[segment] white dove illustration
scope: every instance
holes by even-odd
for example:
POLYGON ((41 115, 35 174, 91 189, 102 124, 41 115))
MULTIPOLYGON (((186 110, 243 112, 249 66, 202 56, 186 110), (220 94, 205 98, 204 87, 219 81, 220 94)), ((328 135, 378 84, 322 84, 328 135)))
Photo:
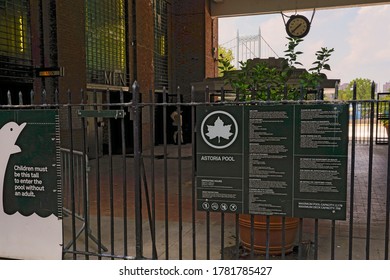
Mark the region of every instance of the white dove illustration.
POLYGON ((3 202, 6 197, 3 197, 4 181, 8 163, 11 155, 22 151, 20 147, 15 144, 20 134, 25 127, 27 123, 18 124, 14 122, 7 122, 0 130, 0 257, 18 259, 62 259, 61 245, 62 241, 62 221, 54 215, 44 218, 40 217, 35 213, 27 217, 22 215, 18 212, 10 216, 4 212, 3 202))

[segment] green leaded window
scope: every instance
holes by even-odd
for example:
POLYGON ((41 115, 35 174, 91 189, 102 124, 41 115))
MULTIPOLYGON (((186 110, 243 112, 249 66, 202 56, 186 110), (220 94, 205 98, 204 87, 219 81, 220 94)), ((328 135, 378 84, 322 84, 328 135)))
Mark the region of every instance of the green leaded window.
POLYGON ((126 64, 126 28, 125 5, 125 0, 86 0, 86 39, 87 79, 88 83, 99 84, 123 86, 127 86, 127 76, 128 76, 126 64))
POLYGON ((30 80, 32 77, 31 42, 30 29, 29 0, 0 0, 0 79, 23 81, 30 80))
POLYGON ((166 0, 154 0, 154 57, 155 79, 155 87, 158 91, 164 87, 168 88, 169 83, 168 78, 168 4, 166 0))

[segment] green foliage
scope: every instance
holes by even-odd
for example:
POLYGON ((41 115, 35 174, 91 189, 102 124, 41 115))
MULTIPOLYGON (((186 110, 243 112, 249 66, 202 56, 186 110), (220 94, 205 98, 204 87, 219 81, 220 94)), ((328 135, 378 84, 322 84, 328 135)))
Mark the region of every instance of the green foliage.
POLYGON ((223 73, 230 71, 235 70, 235 68, 232 64, 232 62, 234 59, 233 53, 231 49, 227 50, 225 47, 219 46, 218 49, 218 67, 219 71, 218 76, 221 77, 225 74, 223 73))
POLYGON ((304 40, 300 38, 288 37, 287 36, 288 41, 287 48, 284 52, 285 54, 285 58, 287 62, 286 66, 288 67, 286 68, 294 68, 296 64, 302 66, 302 63, 298 62, 297 59, 299 55, 303 54, 303 52, 301 51, 297 51, 295 50, 298 45, 304 40))
POLYGON ((356 99, 359 100, 367 100, 371 99, 371 90, 372 82, 370 79, 364 78, 356 78, 350 82, 347 88, 343 90, 339 90, 339 99, 344 100, 352 100, 353 98, 353 88, 355 81, 356 83, 356 92, 357 94, 356 99))
POLYGON ((309 72, 303 73, 300 78, 301 83, 304 88, 315 88, 319 86, 324 79, 326 79, 326 75, 321 71, 326 70, 330 71, 331 69, 330 64, 329 66, 328 62, 330 59, 331 54, 334 52, 334 48, 329 49, 323 46, 320 50, 315 53, 316 57, 316 60, 312 63, 313 67, 309 69, 309 72))
POLYGON ((334 49, 323 48, 315 53, 316 59, 313 63, 313 67, 308 70, 311 72, 306 72, 299 76, 299 85, 288 85, 287 82, 291 77, 297 65, 303 65, 298 60, 299 55, 304 53, 296 49, 303 40, 303 39, 288 37, 287 49, 284 51, 285 58, 280 68, 270 67, 264 61, 253 65, 246 62, 240 62, 241 70, 237 71, 226 70, 229 68, 223 66, 223 71, 226 83, 230 84, 233 89, 239 94, 241 100, 248 100, 252 99, 263 100, 271 100, 296 99, 300 98, 300 92, 301 88, 309 88, 316 89, 322 81, 327 76, 321 72, 324 70, 331 70, 328 62, 334 49))
POLYGON ((259 63, 254 65, 250 65, 246 62, 240 62, 241 70, 228 73, 227 74, 228 81, 231 85, 242 98, 242 100, 250 100, 255 94, 256 99, 267 99, 267 95, 270 94, 270 99, 275 100, 280 100, 283 98, 277 93, 283 92, 284 79, 282 75, 280 70, 276 68, 271 68, 265 63, 259 63))

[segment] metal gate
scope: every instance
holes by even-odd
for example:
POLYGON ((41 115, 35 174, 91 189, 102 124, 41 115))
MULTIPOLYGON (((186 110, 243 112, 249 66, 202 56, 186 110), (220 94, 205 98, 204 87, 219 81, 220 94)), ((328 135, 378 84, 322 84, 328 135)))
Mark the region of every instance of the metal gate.
MULTIPOLYGON (((210 93, 206 90, 206 102, 181 102, 180 91, 176 103, 168 103, 164 93, 162 102, 156 103, 152 92, 142 94, 143 102, 139 101, 139 86, 134 84, 132 102, 111 104, 108 99, 109 92, 91 93, 105 95, 100 99, 108 101, 101 104, 71 104, 58 105, 62 128, 67 133, 62 151, 63 159, 62 173, 64 200, 64 226, 63 259, 388 259, 389 241, 389 210, 390 206, 389 151, 388 145, 376 145, 374 135, 378 125, 375 114, 379 100, 365 100, 365 105, 355 100, 350 101, 350 139, 348 165, 348 208, 346 221, 325 220, 300 218, 298 229, 292 253, 270 254, 269 242, 265 254, 259 254, 255 249, 255 216, 250 217, 250 246, 244 247, 240 239, 239 214, 197 212, 195 181, 196 173, 195 156, 196 152, 195 123, 197 105, 222 106, 230 105, 245 106, 254 102, 260 106, 267 106, 274 101, 253 101, 248 102, 226 101, 223 93, 218 103, 209 103, 210 93), (366 108, 368 133, 361 133, 357 124, 357 110, 362 107, 366 108), (126 123, 131 119, 134 148, 131 154, 126 147, 126 123), (101 145, 95 144, 91 159, 88 156, 87 137, 93 136, 97 144, 101 139, 98 131, 102 128, 104 153, 101 145), (176 113, 182 117, 171 132, 166 128, 175 121, 175 115, 168 109, 176 107, 176 113), (158 110, 163 129, 155 129, 155 114, 158 110), (160 131, 161 144, 155 145, 156 131, 160 131), (115 122, 120 124, 114 134, 111 126, 115 122), (91 126, 87 130, 87 117, 91 126), (184 125, 191 129, 183 130, 184 125)), ((266 221, 268 241, 272 234, 269 216, 266 221)), ((282 217, 282 229, 286 228, 286 219, 282 217)), ((302 102, 327 103, 320 100, 302 102)), ((196 100, 193 91, 191 100, 196 100)), ((282 245, 286 237, 282 234, 282 245)))

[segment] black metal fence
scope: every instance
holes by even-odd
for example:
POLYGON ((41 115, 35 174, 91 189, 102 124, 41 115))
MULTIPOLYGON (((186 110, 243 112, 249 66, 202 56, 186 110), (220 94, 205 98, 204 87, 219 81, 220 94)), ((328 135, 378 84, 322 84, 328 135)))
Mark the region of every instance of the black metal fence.
MULTIPOLYGON (((40 109, 48 106, 58 108, 60 112, 62 138, 64 211, 64 232, 63 259, 388 259, 389 251, 390 168, 388 163, 389 153, 388 145, 377 145, 379 120, 386 120, 386 115, 379 116, 381 106, 388 106, 388 101, 375 99, 363 101, 350 100, 350 138, 348 184, 348 212, 346 221, 325 220, 300 218, 292 252, 285 251, 287 223, 285 217, 281 217, 281 252, 277 255, 272 255, 270 239, 275 236, 270 215, 265 218, 266 239, 264 252, 259 253, 256 247, 255 215, 250 215, 250 246, 244 246, 240 240, 240 214, 198 212, 196 205, 196 164, 195 111, 199 105, 223 106, 228 103, 243 106, 254 103, 260 106, 266 106, 276 102, 252 100, 247 102, 227 101, 223 91, 217 103, 210 102, 211 92, 205 91, 205 102, 182 102, 181 93, 177 93, 176 102, 168 102, 168 93, 164 91, 161 95, 150 92, 141 94, 138 85, 133 84, 131 101, 125 102, 125 92, 95 91, 91 93, 92 99, 87 105, 84 91, 80 104, 30 105, 12 105, 11 93, 9 93, 9 104, 0 106, 2 110, 22 108, 40 109), (115 94, 119 95, 119 102, 112 103, 110 99, 115 94), (155 102, 155 96, 161 96, 159 102, 155 102), (174 115, 182 117, 178 122, 174 115)), ((300 100, 295 102, 328 103, 322 100, 300 100)), ((25 102, 21 93, 19 104, 35 102, 25 102)), ((57 101, 60 93, 56 92, 53 99, 57 101)), ((190 96, 196 101, 194 90, 190 96)), ((44 92, 41 100, 46 100, 44 92)), ((69 100, 72 93, 68 92, 69 100)))

